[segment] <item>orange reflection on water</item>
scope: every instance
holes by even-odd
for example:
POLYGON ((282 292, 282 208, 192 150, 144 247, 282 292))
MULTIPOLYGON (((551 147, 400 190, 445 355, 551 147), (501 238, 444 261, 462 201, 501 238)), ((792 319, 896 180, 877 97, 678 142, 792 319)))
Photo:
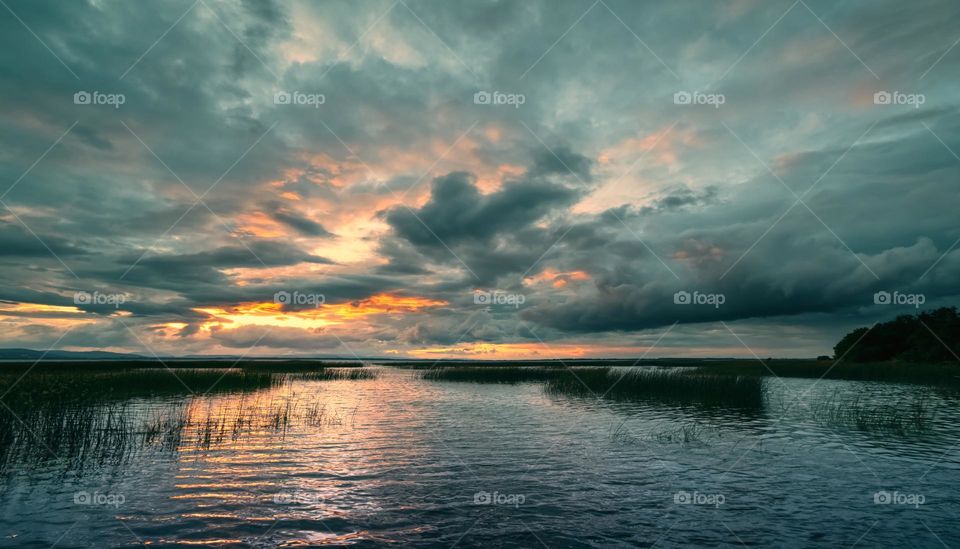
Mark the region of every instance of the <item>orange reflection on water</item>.
MULTIPOLYGON (((408 403, 427 401, 430 385, 403 382, 400 378, 409 374, 392 371, 379 379, 317 381, 292 379, 278 387, 248 392, 196 397, 179 410, 178 421, 183 430, 177 450, 180 464, 170 499, 178 502, 180 518, 199 520, 245 520, 318 519, 376 513, 386 504, 377 496, 377 487, 399 468, 414 466, 423 454, 426 419, 408 403), (404 432, 402 445, 397 443, 399 432, 404 432), (384 403, 406 403, 399 407, 384 403)), ((329 535, 305 531, 306 541, 317 544, 340 543, 356 539, 372 539, 369 532, 333 532, 329 535)))

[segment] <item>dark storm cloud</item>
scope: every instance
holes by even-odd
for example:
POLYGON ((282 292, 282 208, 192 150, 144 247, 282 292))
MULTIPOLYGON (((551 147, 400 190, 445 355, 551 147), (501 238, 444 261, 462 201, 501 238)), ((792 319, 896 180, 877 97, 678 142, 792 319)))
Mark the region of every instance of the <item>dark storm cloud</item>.
MULTIPOLYGON (((521 283, 520 274, 534 267, 538 257, 549 251, 550 244, 560 238, 562 229, 537 226, 563 212, 584 195, 582 186, 571 187, 566 184, 539 178, 550 172, 536 166, 518 181, 507 181, 499 190, 482 195, 472 174, 457 172, 436 178, 432 183, 429 201, 416 211, 398 207, 381 214, 394 232, 395 239, 384 239, 379 251, 391 261, 381 269, 385 273, 416 272, 417 266, 425 262, 449 264, 452 257, 464 271, 464 275, 435 287, 438 292, 444 287, 453 294, 441 293, 444 298, 456 301, 463 298, 465 288, 503 284, 516 287, 521 283)), ((579 156, 568 152, 570 159, 579 156)))
POLYGON ((554 174, 571 175, 583 181, 589 181, 591 177, 591 167, 593 163, 589 158, 575 152, 564 146, 543 151, 536 155, 533 167, 528 175, 535 177, 554 174))
POLYGON ((455 246, 462 243, 487 243, 495 236, 528 227, 555 208, 570 206, 578 196, 578 192, 564 185, 534 180, 525 180, 505 184, 501 190, 482 196, 476 186, 475 176, 465 173, 452 173, 435 179, 432 184, 430 201, 418 210, 395 208, 384 214, 386 220, 399 236, 419 247, 430 247, 455 246))
MULTIPOLYGON (((928 132, 912 132, 891 142, 883 133, 875 141, 850 151, 817 191, 805 200, 814 213, 799 205, 779 221, 795 199, 780 183, 763 174, 740 187, 735 203, 697 203, 697 211, 677 211, 673 208, 643 208, 636 214, 620 209, 617 217, 636 227, 647 245, 661 254, 668 266, 658 265, 648 254, 642 262, 594 250, 594 259, 586 269, 593 275, 595 288, 563 303, 529 309, 522 314, 526 319, 564 331, 602 332, 612 330, 633 331, 668 325, 675 321, 695 323, 871 309, 875 291, 923 292, 929 300, 956 297, 959 289, 950 279, 960 275, 960 253, 950 248, 958 236, 949 207, 933 198, 950 192, 947 182, 960 177, 960 162, 944 162, 950 151, 929 151, 928 132), (726 302, 719 307, 674 304, 673 293, 680 291, 723 294, 726 302), (886 169, 875 167, 879 159, 886 169), (657 228, 650 232, 638 227, 657 228), (919 163, 921 155, 930 159, 919 163)), ((786 181, 810 179, 838 156, 828 151, 799 156, 782 177, 786 181)), ((567 260, 584 251, 577 240, 565 242, 564 256, 567 260)), ((609 219, 598 227, 600 215, 584 233, 617 229, 609 219)), ((942 123, 938 130, 950 135, 960 135, 953 127, 942 123)), ((684 207, 701 201, 682 199, 684 207)))
POLYGON ((654 200, 651 206, 646 206, 642 208, 641 213, 652 213, 659 211, 678 209, 686 206, 701 205, 708 204, 716 200, 719 193, 719 189, 715 184, 707 187, 701 192, 697 192, 685 186, 669 189, 666 195, 654 200))
POLYGON ((294 265, 300 263, 331 264, 330 260, 307 253, 284 241, 250 241, 244 246, 229 246, 192 254, 155 256, 148 254, 137 262, 137 257, 129 256, 121 261, 118 268, 124 273, 129 266, 129 273, 124 278, 132 282, 166 279, 171 281, 217 283, 226 281, 220 271, 233 268, 249 268, 294 265))
POLYGON ((73 242, 55 235, 46 234, 42 235, 32 234, 21 225, 14 222, 0 222, 0 256, 17 256, 50 258, 51 253, 65 256, 90 253, 73 242))
POLYGON ((294 229, 304 236, 321 237, 330 237, 334 235, 328 231, 318 222, 292 210, 283 208, 278 208, 271 213, 272 218, 294 229))
POLYGON ((308 330, 292 328, 257 326, 249 326, 230 330, 213 330, 211 337, 224 346, 234 349, 246 350, 254 346, 276 349, 291 349, 299 351, 327 352, 339 349, 343 354, 350 354, 349 348, 336 338, 324 335, 321 330, 308 330))

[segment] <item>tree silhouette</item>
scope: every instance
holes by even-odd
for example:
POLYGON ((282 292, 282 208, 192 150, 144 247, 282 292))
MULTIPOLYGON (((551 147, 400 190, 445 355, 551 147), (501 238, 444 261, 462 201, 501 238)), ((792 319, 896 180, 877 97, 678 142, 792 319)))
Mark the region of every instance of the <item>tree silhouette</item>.
POLYGON ((955 361, 960 353, 960 318, 955 307, 950 307, 912 315, 902 315, 889 322, 880 323, 871 328, 861 327, 847 334, 834 347, 835 358, 853 362, 863 362, 897 360, 912 362, 934 362, 955 361))

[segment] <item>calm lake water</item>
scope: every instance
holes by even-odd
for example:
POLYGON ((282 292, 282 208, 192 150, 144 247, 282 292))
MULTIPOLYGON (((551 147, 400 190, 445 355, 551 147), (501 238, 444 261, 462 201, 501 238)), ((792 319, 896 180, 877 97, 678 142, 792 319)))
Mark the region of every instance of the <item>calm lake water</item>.
POLYGON ((546 394, 541 383, 499 384, 424 381, 416 371, 381 367, 377 380, 294 381, 285 386, 244 393, 136 399, 121 404, 124 420, 109 420, 99 446, 77 445, 72 453, 8 465, 0 482, 0 545, 14 547, 256 547, 344 545, 575 547, 852 547, 939 547, 960 545, 960 414, 957 395, 930 388, 859 382, 768 379, 763 407, 746 410, 611 401, 546 394), (926 403, 922 425, 889 415, 912 417, 908 408, 918 401, 926 403), (872 423, 839 411, 838 401, 876 417, 872 423), (184 431, 176 438, 163 430, 178 421, 184 431))

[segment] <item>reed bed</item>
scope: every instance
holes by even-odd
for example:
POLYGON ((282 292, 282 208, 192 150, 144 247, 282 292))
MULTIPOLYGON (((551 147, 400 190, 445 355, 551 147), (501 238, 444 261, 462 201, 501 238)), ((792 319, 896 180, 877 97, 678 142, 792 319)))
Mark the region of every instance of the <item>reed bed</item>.
POLYGON ((697 371, 718 375, 742 375, 826 379, 922 384, 940 386, 960 387, 960 363, 910 363, 899 361, 861 363, 827 360, 782 360, 768 359, 763 361, 753 360, 728 361, 698 366, 697 371))
POLYGON ((422 371, 420 375, 422 379, 433 381, 466 382, 481 383, 497 383, 512 384, 526 382, 542 382, 551 380, 559 376, 568 375, 569 370, 562 368, 551 368, 528 366, 503 367, 499 366, 446 366, 422 371))
POLYGON ((227 410, 206 408, 199 402, 177 411, 156 413, 145 424, 138 434, 142 436, 143 445, 168 450, 206 451, 217 445, 238 441, 245 436, 258 433, 268 433, 281 441, 290 430, 341 427, 352 421, 352 413, 348 416, 338 411, 328 411, 326 403, 313 401, 293 395, 278 398, 262 399, 257 398, 227 410))
POLYGON ((292 372, 284 374, 287 379, 294 380, 324 381, 341 380, 352 380, 350 381, 375 379, 379 377, 379 370, 368 368, 344 367, 328 367, 318 370, 298 372, 292 372))
POLYGON ((865 398, 861 395, 842 395, 838 391, 804 404, 800 413, 806 415, 818 424, 829 427, 843 427, 872 433, 913 434, 923 433, 929 431, 935 418, 934 407, 928 397, 923 395, 904 396, 885 402, 865 398))
POLYGON ((568 372, 568 374, 547 381, 545 388, 547 394, 574 397, 599 397, 615 400, 647 400, 680 405, 687 404, 748 409, 759 409, 763 407, 765 395, 764 382, 762 378, 750 376, 717 376, 681 370, 591 368, 568 372))
POLYGON ((34 368, 0 368, 0 393, 3 405, 0 409, 0 470, 7 470, 11 465, 63 459, 67 468, 79 469, 79 464, 121 463, 136 451, 152 448, 175 449, 187 442, 193 445, 214 444, 252 432, 269 430, 283 434, 291 426, 318 427, 329 426, 339 420, 314 399, 306 396, 296 402, 250 400, 233 416, 218 415, 212 410, 198 416, 199 405, 220 397, 272 395, 275 388, 285 394, 291 380, 328 381, 373 379, 378 376, 375 369, 337 367, 304 369, 288 372, 258 369, 222 368, 175 369, 118 367, 112 364, 95 367, 86 364, 76 370, 40 365, 34 368), (146 419, 143 405, 156 399, 160 412, 146 419))
POLYGON ((877 381, 920 384, 951 387, 960 387, 960 365, 955 361, 943 363, 916 363, 900 361, 857 363, 843 361, 802 359, 692 359, 655 359, 629 360, 617 359, 514 361, 479 361, 473 362, 448 360, 428 362, 382 362, 392 367, 419 370, 452 369, 486 369, 535 368, 555 370, 606 367, 662 367, 683 368, 716 375, 751 376, 767 377, 773 375, 781 377, 842 379, 856 381, 877 381))
POLYGON ((63 403, 68 402, 101 402, 140 397, 249 391, 275 387, 283 383, 284 377, 270 372, 229 369, 222 370, 204 369, 114 369, 71 371, 54 370, 39 367, 27 372, 4 372, 0 377, 0 394, 6 394, 4 401, 14 407, 63 403))
POLYGON ((763 406, 765 392, 763 378, 756 376, 712 375, 693 369, 616 368, 608 367, 552 368, 522 366, 512 367, 490 366, 447 366, 426 370, 420 374, 423 379, 434 381, 514 384, 528 382, 544 383, 544 392, 551 395, 583 398, 600 397, 612 400, 648 400, 678 404, 713 405, 757 410, 763 406))

